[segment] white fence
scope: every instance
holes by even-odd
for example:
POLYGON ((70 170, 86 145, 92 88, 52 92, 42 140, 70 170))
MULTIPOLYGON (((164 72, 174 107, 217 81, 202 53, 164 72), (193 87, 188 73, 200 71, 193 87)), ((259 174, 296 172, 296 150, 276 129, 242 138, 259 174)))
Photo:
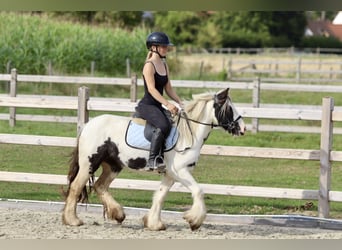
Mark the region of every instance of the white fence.
MULTIPOLYGON (((276 198, 303 199, 318 200, 318 207, 319 217, 329 218, 330 207, 329 202, 333 201, 342 202, 342 192, 331 190, 331 163, 335 161, 342 162, 342 152, 332 150, 333 126, 333 121, 342 121, 342 112, 334 111, 334 100, 328 97, 323 99, 322 105, 320 109, 268 108, 256 107, 238 107, 239 112, 245 117, 258 119, 262 118, 275 119, 312 120, 321 121, 321 147, 315 150, 275 148, 241 147, 236 147, 217 145, 204 145, 200 154, 224 156, 233 156, 280 159, 311 160, 320 162, 319 188, 315 190, 309 190, 285 188, 254 187, 208 184, 202 184, 205 193, 214 194, 276 198)), ((99 98, 89 97, 89 89, 85 87, 80 87, 78 97, 48 97, 27 96, 23 99, 15 96, 1 96, 0 107, 9 107, 14 109, 18 107, 24 107, 50 109, 72 109, 78 111, 77 124, 78 129, 82 127, 89 117, 89 111, 93 110, 110 111, 125 111, 132 112, 135 105, 131 100, 99 98)), ((76 145, 76 138, 32 135, 0 134, 0 143, 19 144, 72 147, 76 145)), ((0 172, 0 181, 66 184, 66 178, 63 176, 8 172, 0 172)), ((154 190, 157 186, 157 182, 149 181, 117 179, 110 187, 134 189, 154 190)), ((69 81, 87 83, 98 81, 94 78, 88 78, 87 82, 84 78, 68 78, 69 81)), ((180 185, 176 184, 171 191, 187 192, 180 185)), ((216 82, 210 87, 227 87, 227 83, 216 82)), ((239 84, 239 88, 255 86, 257 85, 245 83, 245 86, 239 84)), ((54 80, 60 79, 64 82, 66 78, 57 76, 54 80)), ((4 77, 0 75, 0 80, 12 80, 4 77)), ((209 85, 203 82, 204 87, 209 85)), ((30 76, 22 76, 22 79, 30 76)), ((188 81, 189 86, 192 81, 188 81)))
MULTIPOLYGON (((10 97, 18 97, 14 106, 10 106, 9 114, 0 113, 0 120, 8 120, 11 127, 15 125, 16 120, 56 122, 62 122, 77 123, 77 117, 60 116, 32 115, 16 114, 16 110, 15 105, 19 105, 18 107, 30 107, 35 108, 35 103, 44 103, 48 106, 55 101, 58 102, 63 98, 61 109, 76 109, 77 101, 77 97, 51 96, 46 96, 42 95, 36 96, 28 95, 21 95, 17 93, 18 84, 22 82, 43 83, 64 83, 76 86, 85 84, 90 85, 111 85, 130 86, 130 100, 114 98, 91 98, 92 107, 95 110, 109 111, 106 106, 110 102, 117 107, 117 111, 126 111, 130 112, 135 105, 137 100, 137 87, 142 86, 142 82, 135 75, 130 78, 81 77, 61 76, 29 75, 18 74, 16 69, 12 69, 11 74, 0 74, 0 82, 10 82, 9 95, 5 94, 0 95, 1 100, 10 97), (32 99, 32 103, 26 103, 28 98, 32 99), (106 104, 101 106, 101 100, 106 104)), ((298 113, 298 119, 300 119, 301 110, 313 110, 313 112, 321 109, 321 106, 309 105, 261 104, 261 91, 282 91, 299 92, 342 93, 342 86, 326 85, 288 84, 280 83, 269 83, 261 82, 260 78, 256 78, 251 82, 204 81, 178 80, 172 80, 173 86, 177 88, 203 88, 208 89, 229 88, 238 90, 253 91, 251 103, 235 103, 236 107, 246 108, 250 107, 261 108, 292 109, 298 113)), ((307 126, 279 125, 275 125, 259 124, 259 118, 252 118, 251 124, 247 124, 247 128, 255 133, 259 131, 293 132, 306 133, 320 133, 320 127, 307 126)), ((333 132, 337 134, 342 134, 342 128, 335 127, 333 132)), ((342 107, 335 107, 335 110, 342 110, 342 107)), ((270 115, 269 119, 275 119, 270 115)))
POLYGON ((336 48, 318 48, 320 47, 312 48, 303 48, 303 49, 292 47, 286 47, 280 48, 282 47, 272 48, 243 48, 236 47, 232 48, 213 48, 205 49, 203 48, 199 49, 193 48, 189 48, 184 51, 180 50, 180 52, 193 53, 201 53, 236 54, 238 55, 243 54, 275 54, 279 53, 293 55, 296 53, 303 53, 303 52, 307 53, 316 54, 317 56, 326 54, 340 54, 342 53, 342 49, 336 48))
POLYGON ((327 60, 308 58, 304 58, 300 57, 294 57, 290 59, 257 59, 235 58, 229 58, 227 68, 227 78, 233 80, 250 79, 251 77, 264 76, 264 81, 273 82, 277 82, 292 81, 297 83, 304 82, 320 82, 324 83, 331 82, 338 82, 342 80, 342 61, 337 59, 333 60, 327 60))

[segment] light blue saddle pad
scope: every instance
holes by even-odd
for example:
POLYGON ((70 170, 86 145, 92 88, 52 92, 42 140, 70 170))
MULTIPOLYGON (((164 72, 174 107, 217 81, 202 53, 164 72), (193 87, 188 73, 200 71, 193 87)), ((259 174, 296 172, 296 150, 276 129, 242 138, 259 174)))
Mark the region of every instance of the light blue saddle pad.
MULTIPOLYGON (((150 141, 149 141, 145 138, 144 133, 145 125, 138 124, 131 120, 128 125, 125 138, 126 140, 127 145, 128 145, 135 148, 146 150, 150 150, 150 141)), ((177 142, 179 135, 177 128, 173 125, 170 132, 165 142, 165 150, 163 151, 168 151, 172 149, 175 145, 177 142)))

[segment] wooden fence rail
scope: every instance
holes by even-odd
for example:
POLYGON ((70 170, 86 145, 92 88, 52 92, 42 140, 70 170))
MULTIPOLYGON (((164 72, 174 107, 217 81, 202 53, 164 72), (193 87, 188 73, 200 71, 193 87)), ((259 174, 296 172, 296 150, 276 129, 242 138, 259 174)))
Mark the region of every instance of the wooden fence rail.
MULTIPOLYGON (((137 87, 142 86, 142 82, 134 75, 130 78, 87 77, 58 76, 30 75, 18 74, 17 69, 12 69, 11 74, 0 74, 0 81, 10 81, 10 86, 9 95, 0 95, 0 100, 9 101, 8 97, 21 97, 16 100, 11 99, 12 105, 9 106, 9 114, 0 114, 0 120, 9 120, 10 126, 15 126, 16 120, 45 121, 70 122, 77 122, 77 117, 65 117, 34 115, 21 115, 16 113, 16 107, 30 107, 35 108, 35 103, 45 103, 48 107, 55 104, 63 109, 75 109, 73 105, 78 105, 77 101, 74 97, 30 96, 21 95, 17 94, 17 85, 21 82, 52 83, 64 83, 77 86, 81 84, 94 84, 115 85, 130 86, 130 103, 123 99, 107 99, 101 104, 98 98, 94 103, 95 98, 91 98, 88 104, 90 110, 96 110, 109 111, 108 107, 115 105, 118 111, 122 111, 131 112, 137 101, 137 87), (58 105, 56 98, 61 98, 66 101, 65 108, 58 105), (29 99, 36 98, 31 104, 29 99), (26 104, 32 106, 25 106, 26 104)), ((270 107, 282 109, 292 108, 298 112, 302 109, 308 109, 319 110, 321 106, 310 106, 306 105, 298 106, 270 104, 262 104, 260 93, 265 90, 274 91, 311 92, 342 93, 342 86, 324 85, 287 84, 275 83, 262 83, 260 78, 256 78, 251 82, 203 81, 181 80, 173 80, 173 86, 181 88, 203 88, 210 89, 227 88, 251 91, 253 97, 250 104, 239 104, 238 102, 236 106, 260 108, 268 108, 270 107)), ((252 124, 248 124, 247 128, 255 133, 259 131, 300 132, 307 133, 320 133, 320 127, 296 126, 260 125, 257 117, 252 118, 252 124)), ((334 132, 341 134, 342 129, 338 128, 334 128, 334 132)), ((342 110, 342 107, 335 107, 335 110, 342 110)), ((248 113, 243 115, 247 117, 248 113)))
POLYGON ((320 47, 312 48, 303 48, 303 49, 292 47, 287 47, 267 48, 269 47, 263 48, 244 48, 235 47, 231 48, 211 48, 207 49, 199 48, 189 48, 183 49, 188 53, 199 53, 203 52, 204 49, 206 53, 240 54, 251 54, 249 53, 256 54, 279 53, 295 54, 293 53, 298 52, 302 53, 305 52, 315 54, 318 56, 321 54, 323 55, 327 53, 332 53, 341 54, 342 50, 342 49, 338 48, 318 48, 320 47))
POLYGON ((290 81, 294 81, 298 83, 303 82, 334 82, 342 80, 342 61, 338 60, 323 60, 305 59, 300 57, 289 59, 252 59, 236 58, 230 57, 228 61, 227 74, 228 79, 235 80, 242 79, 247 77, 264 75, 266 81, 282 81, 286 80, 290 81))
MULTIPOLYGON (((239 110, 245 117, 258 118, 285 119, 321 120, 321 144, 320 149, 314 150, 275 148, 236 147, 217 145, 204 145, 200 154, 210 155, 284 159, 307 160, 319 161, 321 171, 318 190, 287 189, 279 188, 236 186, 210 184, 201 184, 205 187, 204 192, 215 194, 277 198, 302 199, 314 199, 318 200, 318 206, 319 216, 325 218, 329 217, 329 213, 330 207, 329 202, 334 201, 342 202, 342 192, 336 191, 332 191, 330 186, 331 180, 331 162, 335 161, 339 162, 342 161, 342 152, 338 151, 332 151, 333 125, 333 121, 342 121, 342 112, 334 111, 334 103, 332 98, 326 97, 323 101, 321 110, 268 109, 264 108, 239 108, 239 110)), ((118 107, 111 102, 109 106, 106 100, 92 99, 89 95, 89 89, 86 87, 80 87, 77 100, 67 100, 62 102, 56 98, 48 99, 25 98, 25 100, 21 100, 15 97, 8 97, 0 100, 0 106, 17 107, 50 108, 57 108, 78 109, 78 122, 77 127, 79 131, 89 118, 88 112, 91 110, 103 110, 114 111, 118 109, 126 111, 132 110, 133 107, 131 101, 119 102, 122 105, 118 107)), ((32 135, 0 134, 0 143, 21 144, 72 147, 76 145, 76 138, 32 135)), ((66 184, 66 179, 61 180, 62 176, 56 176, 51 179, 51 175, 39 175, 37 180, 37 174, 17 173, 0 172, 0 181, 19 181, 41 183, 51 183, 66 184), (44 182, 45 177, 49 180, 44 182)), ((119 180, 113 187, 140 189, 146 189, 151 190, 156 187, 156 183, 145 181, 119 180)), ((184 190, 176 183, 174 191, 184 190)))

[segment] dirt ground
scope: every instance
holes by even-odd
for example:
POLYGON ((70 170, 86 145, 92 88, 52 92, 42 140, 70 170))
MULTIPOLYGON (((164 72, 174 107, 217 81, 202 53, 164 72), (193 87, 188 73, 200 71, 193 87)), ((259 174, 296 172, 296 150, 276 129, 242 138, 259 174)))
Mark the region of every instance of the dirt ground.
POLYGON ((102 212, 98 209, 92 211, 83 207, 78 209, 78 214, 85 224, 79 227, 66 226, 61 223, 61 207, 51 209, 46 207, 39 208, 39 204, 33 207, 23 206, 14 206, 2 205, 5 203, 0 201, 0 239, 342 239, 342 230, 335 230, 316 228, 289 227, 269 225, 259 225, 243 224, 222 222, 218 219, 214 220, 210 219, 206 220, 200 229, 196 231, 191 231, 188 225, 181 217, 181 215, 173 216, 164 216, 163 219, 167 226, 165 231, 156 232, 144 229, 142 222, 142 215, 145 211, 137 213, 127 212, 126 220, 120 225, 115 222, 104 220, 102 212))

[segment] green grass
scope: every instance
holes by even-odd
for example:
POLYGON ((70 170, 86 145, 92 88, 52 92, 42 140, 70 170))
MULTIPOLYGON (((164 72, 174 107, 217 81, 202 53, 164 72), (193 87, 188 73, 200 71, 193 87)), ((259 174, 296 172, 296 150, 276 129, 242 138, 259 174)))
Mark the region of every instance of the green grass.
MULTIPOLYGON (((194 176, 199 183, 275 187, 309 189, 318 189, 319 162, 311 161, 256 159, 233 157, 201 156, 199 163, 194 172, 194 176)), ((66 174, 68 169, 67 162, 71 149, 67 148, 34 146, 0 145, 0 149, 4 156, 1 165, 1 171, 8 171, 56 174, 66 174)), ((206 194, 205 201, 209 212, 214 213, 245 214, 261 213, 272 214, 290 213, 289 207, 299 207, 307 201, 297 200, 243 197, 235 197, 219 195, 210 195, 206 194)), ((62 201, 61 186, 20 183, 12 183, 2 182, 0 185, 2 198, 9 198, 51 201, 62 201)), ((114 197, 124 206, 141 207, 149 207, 152 195, 151 191, 116 190, 110 190, 114 197)), ((170 193, 167 198, 164 209, 182 211, 191 205, 191 195, 187 193, 170 193)), ((119 176, 120 178, 160 180, 158 175, 125 169, 119 176)), ((333 165, 333 171, 332 190, 338 190, 342 189, 341 174, 341 166, 333 165)), ((331 212, 334 217, 340 217, 342 213, 342 204, 333 202, 331 212)), ((313 216, 317 211, 317 201, 311 201, 316 205, 309 211, 313 216)), ((95 195, 91 195, 90 203, 99 203, 95 195)))
MULTIPOLYGON (((318 181, 319 171, 319 161, 286 160, 238 157, 222 157, 202 155, 199 162, 194 171, 194 177, 200 183, 273 187, 288 188, 310 189, 317 190, 319 185, 318 181)), ((72 148, 0 144, 1 159, 0 170, 5 171, 57 174, 67 175, 68 167, 68 161, 72 148)), ((205 201, 209 212, 214 213, 245 214, 281 214, 294 212, 289 208, 295 208, 304 205, 306 201, 301 200, 273 199, 246 197, 235 197, 219 195, 210 195, 206 194, 205 201)), ((284 133, 262 133, 235 138, 216 130, 210 136, 207 143, 214 144, 218 141, 223 145, 258 146, 273 147, 285 147, 291 144, 295 148, 308 148, 315 149, 319 148, 319 135, 295 135, 284 133)), ((61 186, 35 184, 2 182, 0 185, 2 198, 62 201, 61 186)), ((111 190, 114 197, 124 206, 141 207, 150 207, 152 191, 111 190)), ((170 193, 167 198, 164 209, 183 211, 191 205, 191 195, 187 193, 170 193)), ((137 172, 129 169, 124 169, 118 178, 160 180, 159 176, 154 174, 137 172)), ((332 190, 342 190, 342 166, 333 163, 332 190)), ((342 217, 342 203, 331 203, 331 215, 337 218, 342 217)), ((313 201, 314 207, 304 213, 317 214, 317 201, 313 201)), ((90 203, 99 203, 95 195, 91 195, 90 203)))

